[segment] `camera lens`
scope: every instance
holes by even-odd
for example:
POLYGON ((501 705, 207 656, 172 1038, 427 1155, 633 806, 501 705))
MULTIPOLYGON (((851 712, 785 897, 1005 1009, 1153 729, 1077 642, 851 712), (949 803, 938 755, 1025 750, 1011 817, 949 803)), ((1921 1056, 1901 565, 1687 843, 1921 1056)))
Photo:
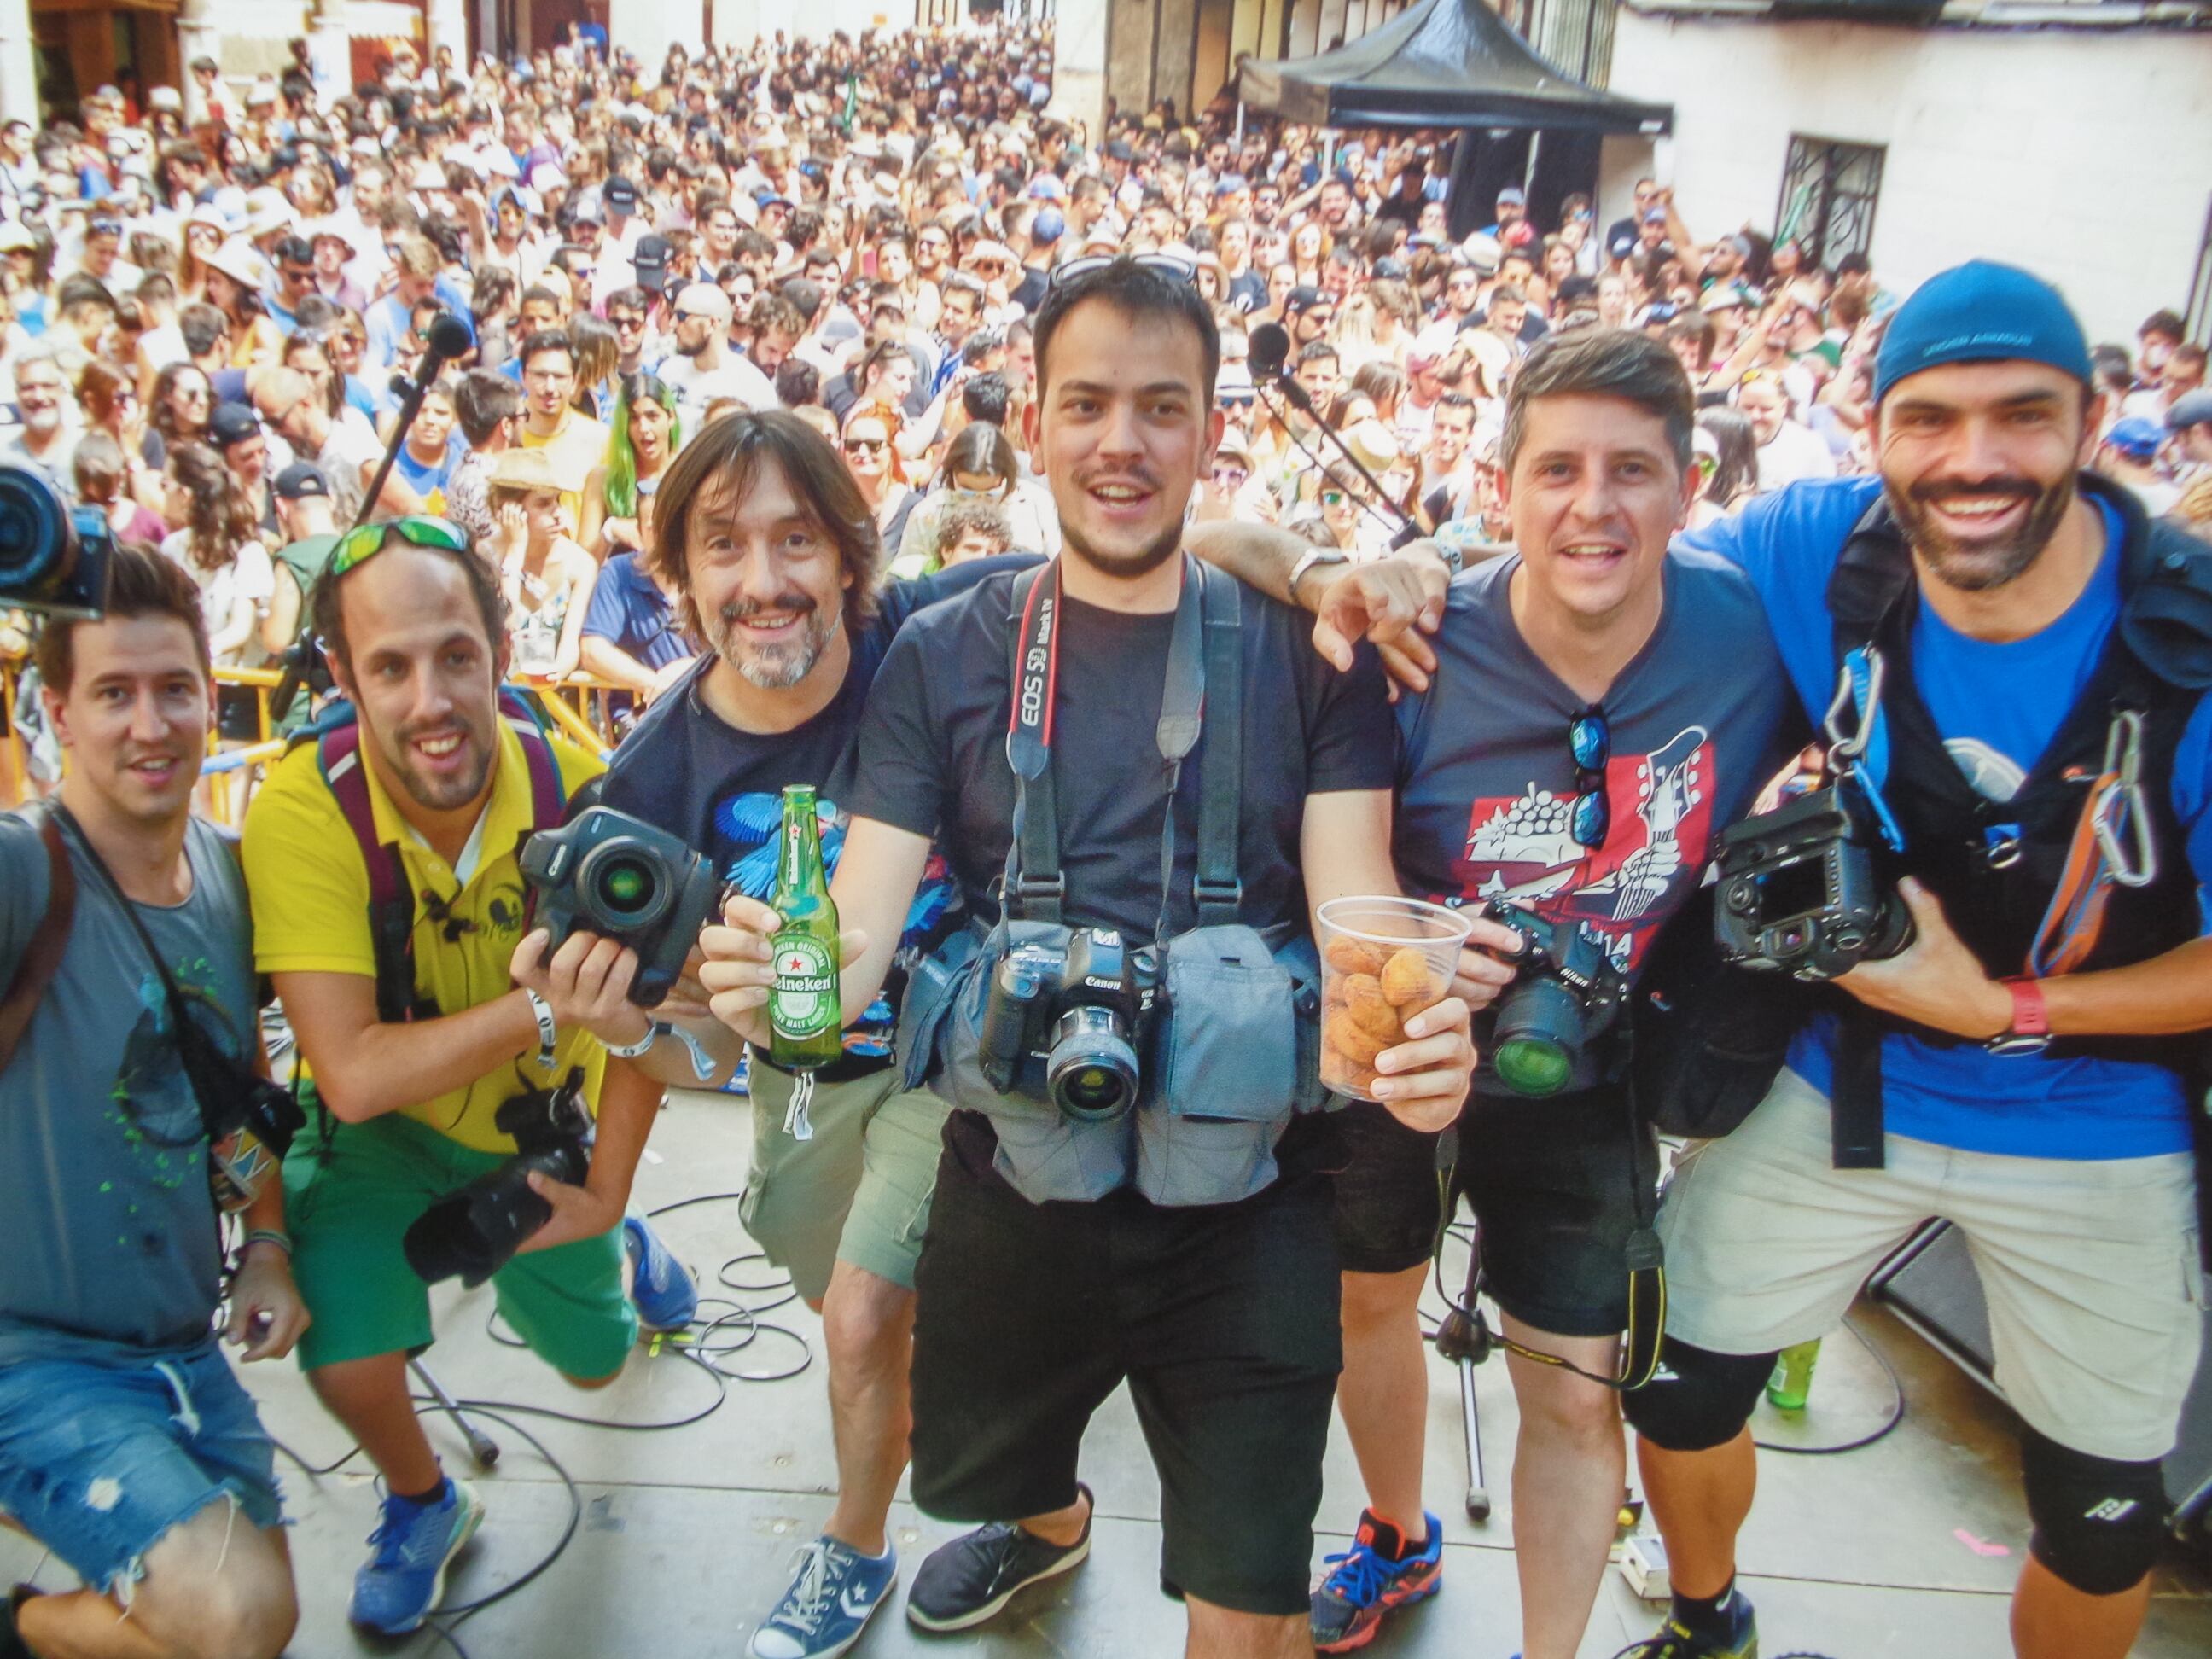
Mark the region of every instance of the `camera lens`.
POLYGON ((62 497, 46 480, 21 467, 0 467, 0 588, 24 591, 65 573, 73 560, 75 537, 71 520, 62 497))
POLYGON ((1490 1059, 1498 1079, 1516 1094, 1533 1097, 1553 1095, 1566 1086, 1573 1074, 1583 1043, 1583 1017, 1574 994, 1554 979, 1526 980, 1499 1005, 1490 1059))
POLYGON ((1047 1062, 1046 1077, 1048 1097, 1066 1115, 1085 1121, 1103 1121, 1120 1116, 1133 1107, 1138 1092, 1138 1060, 1111 1009, 1086 1004, 1071 1010, 1060 1018, 1047 1062))
POLYGON ((636 931, 653 923, 672 902, 675 886, 659 856, 624 837, 608 842, 585 855, 576 882, 590 911, 611 932, 636 931))

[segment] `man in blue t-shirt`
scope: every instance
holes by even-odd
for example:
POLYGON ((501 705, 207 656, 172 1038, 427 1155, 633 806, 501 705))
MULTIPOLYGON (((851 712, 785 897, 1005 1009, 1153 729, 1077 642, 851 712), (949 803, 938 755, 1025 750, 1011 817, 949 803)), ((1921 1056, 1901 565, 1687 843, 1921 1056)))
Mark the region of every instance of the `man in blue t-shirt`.
POLYGON ((1747 1419, 1778 1350, 1821 1336, 1842 1317, 1867 1273, 1932 1216, 1953 1223, 1969 1243, 1988 1304, 1998 1385, 2020 1416, 2033 1540, 2011 1615, 2018 1654, 2121 1659, 2142 1619, 2165 1509, 2159 1462, 2171 1447, 2201 1342, 2203 1285, 2193 1234, 2191 1035, 2212 1024, 2212 945, 2203 939, 2200 884, 2212 865, 2212 727, 2198 672, 2208 552, 2182 534, 2151 526, 2122 490, 2077 470, 2085 435, 2102 424, 2082 331, 2057 291, 2024 271, 1974 263, 1935 276, 1896 313, 1877 360, 1872 439, 1881 477, 1799 483, 1692 538, 1741 565, 1759 590, 1791 684, 1816 721, 1835 700, 1841 652, 1857 675, 1867 796, 1894 828, 1891 866, 1916 935, 1901 955, 1860 964, 1795 1042, 1772 1092, 1731 1137, 1696 1146, 1677 1170, 1661 1216, 1669 1267, 1667 1348, 1658 1379, 1626 1398, 1647 1490, 1670 1557, 1674 1607, 1650 1650, 1669 1659, 1731 1659, 1754 1650, 1751 1610, 1735 1588, 1734 1536, 1749 1507, 1756 1468, 1747 1419))

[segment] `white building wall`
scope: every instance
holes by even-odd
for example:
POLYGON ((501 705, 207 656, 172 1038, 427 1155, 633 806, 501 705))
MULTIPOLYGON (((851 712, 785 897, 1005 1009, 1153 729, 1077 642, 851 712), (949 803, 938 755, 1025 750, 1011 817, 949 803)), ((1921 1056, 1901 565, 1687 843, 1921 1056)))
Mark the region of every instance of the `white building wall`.
MULTIPOLYGON (((1773 226, 1790 135, 1888 146, 1870 251, 1878 276, 1899 292, 1965 258, 1982 257, 2021 264, 2050 277, 2065 291, 2095 339, 2128 340, 2150 310, 2185 305, 2212 199, 2212 33, 2152 31, 1916 29, 1832 23, 1680 20, 1622 9, 1610 85, 1613 91, 1674 103, 1673 178, 1678 202, 1695 234, 1773 226)), ((1628 184, 1652 164, 1650 145, 1609 141, 1606 148, 1606 218, 1626 210, 1628 184)))

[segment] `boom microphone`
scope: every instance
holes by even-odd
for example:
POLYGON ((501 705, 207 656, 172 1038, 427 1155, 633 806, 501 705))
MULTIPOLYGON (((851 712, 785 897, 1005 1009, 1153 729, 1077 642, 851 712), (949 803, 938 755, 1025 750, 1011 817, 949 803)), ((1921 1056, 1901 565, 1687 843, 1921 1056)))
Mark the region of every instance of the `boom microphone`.
POLYGON ((436 366, 464 355, 471 349, 474 343, 469 325, 452 312, 440 312, 429 325, 426 342, 428 362, 425 366, 426 374, 436 366))
POLYGON ((1248 343, 1248 365, 1255 375, 1275 380, 1283 374, 1288 358, 1291 342, 1288 331, 1279 324, 1262 324, 1250 332, 1248 343))

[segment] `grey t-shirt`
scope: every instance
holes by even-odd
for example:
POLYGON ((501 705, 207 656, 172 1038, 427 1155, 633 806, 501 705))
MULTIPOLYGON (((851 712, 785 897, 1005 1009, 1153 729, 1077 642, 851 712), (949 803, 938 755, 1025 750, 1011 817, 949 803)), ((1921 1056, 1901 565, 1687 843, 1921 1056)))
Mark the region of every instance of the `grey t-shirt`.
POLYGON ((1439 666, 1427 693, 1398 702, 1401 746, 1394 856, 1407 892, 1458 908, 1498 897, 1555 922, 1571 919, 1602 941, 1616 964, 1632 975, 1654 937, 1701 882, 1719 832, 1740 817, 1782 761, 1775 739, 1790 695, 1757 594, 1741 569, 1707 555, 1674 550, 1666 557, 1662 617, 1644 649, 1620 672, 1598 706, 1611 735, 1606 786, 1611 823, 1602 846, 1584 849, 1568 833, 1578 783, 1569 727, 1586 706, 1527 645, 1510 612, 1510 591, 1518 555, 1487 562, 1453 580, 1436 645, 1439 666))
MULTIPOLYGON (((219 1237, 199 1113, 170 1038, 170 1014, 159 975, 129 921, 80 850, 71 846, 77 890, 73 930, 58 969, 0 1084, 0 1215, 6 1218, 7 1246, 0 1250, 0 1364, 25 1352, 51 1352, 56 1332, 143 1347, 176 1347, 204 1338, 219 1297, 219 1237)), ((193 1012, 230 1053, 241 1054, 258 1031, 247 899, 238 863, 222 832, 194 818, 185 838, 194 889, 182 906, 135 906, 193 1012)), ((10 981, 49 902, 47 854, 33 826, 13 812, 0 815, 0 986, 10 981)))

